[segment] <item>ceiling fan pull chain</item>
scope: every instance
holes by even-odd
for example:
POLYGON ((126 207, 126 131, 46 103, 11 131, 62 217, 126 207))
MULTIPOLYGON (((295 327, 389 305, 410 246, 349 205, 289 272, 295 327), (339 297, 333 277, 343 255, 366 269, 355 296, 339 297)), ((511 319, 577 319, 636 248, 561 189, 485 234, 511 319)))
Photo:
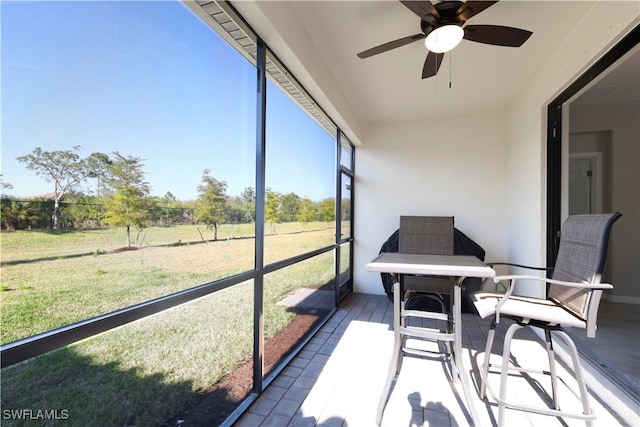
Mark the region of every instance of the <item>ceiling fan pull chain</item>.
POLYGON ((437 74, 436 74, 434 78, 435 78, 435 82, 434 86, 435 90, 435 116, 439 118, 438 112, 439 114, 439 80, 437 74))
POLYGON ((452 70, 452 52, 450 52, 449 55, 450 60, 449 75, 449 87, 451 90, 452 84, 451 80, 452 70))

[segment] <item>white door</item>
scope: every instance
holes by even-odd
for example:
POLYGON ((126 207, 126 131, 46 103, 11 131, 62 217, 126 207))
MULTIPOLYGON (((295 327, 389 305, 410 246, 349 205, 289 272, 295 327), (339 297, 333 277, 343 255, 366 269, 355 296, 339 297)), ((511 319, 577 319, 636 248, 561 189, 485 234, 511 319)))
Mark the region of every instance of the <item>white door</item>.
POLYGON ((569 214, 585 214, 602 213, 602 153, 575 153, 569 155, 569 214))

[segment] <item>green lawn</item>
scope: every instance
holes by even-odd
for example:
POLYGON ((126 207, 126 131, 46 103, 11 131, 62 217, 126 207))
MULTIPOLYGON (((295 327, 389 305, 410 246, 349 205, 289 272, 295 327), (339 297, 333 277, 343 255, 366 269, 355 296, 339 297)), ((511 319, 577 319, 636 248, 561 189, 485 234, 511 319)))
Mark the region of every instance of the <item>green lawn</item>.
MULTIPOLYGON (((2 409, 67 410, 66 425, 157 425, 191 401, 196 393, 209 387, 239 364, 251 358, 253 334, 253 282, 248 282, 113 330, 17 365, 2 370, 2 409)), ((0 296, 2 341, 6 342, 173 292, 252 268, 254 239, 227 239, 232 232, 235 237, 250 236, 254 230, 249 227, 221 227, 219 241, 200 243, 200 234, 195 226, 148 229, 140 250, 114 253, 110 245, 123 246, 123 231, 35 232, 2 233, 2 290, 0 296)), ((294 314, 276 303, 297 288, 319 286, 332 279, 334 274, 333 253, 329 252, 299 264, 270 274, 265 282, 265 335, 267 339, 287 325, 294 314)), ((271 262, 329 244, 334 240, 333 230, 319 223, 306 225, 302 234, 302 224, 276 224, 277 234, 267 236, 265 256, 271 262)), ((3 425, 30 425, 29 421, 3 420, 3 425)), ((213 237, 212 230, 200 229, 206 241, 213 237)))
MULTIPOLYGON (((2 233, 0 279, 0 307, 3 319, 0 327, 1 343, 9 342, 165 295, 252 269, 254 262, 254 238, 244 238, 254 234, 253 224, 221 226, 218 235, 219 241, 211 241, 214 231, 195 226, 155 227, 144 231, 145 238, 140 250, 115 252, 107 242, 119 248, 126 240, 123 230, 105 230, 46 232, 24 231, 2 233)), ((266 263, 272 262, 332 244, 334 231, 324 223, 305 224, 305 232, 301 234, 302 224, 278 224, 279 234, 267 236, 265 251, 266 263)))

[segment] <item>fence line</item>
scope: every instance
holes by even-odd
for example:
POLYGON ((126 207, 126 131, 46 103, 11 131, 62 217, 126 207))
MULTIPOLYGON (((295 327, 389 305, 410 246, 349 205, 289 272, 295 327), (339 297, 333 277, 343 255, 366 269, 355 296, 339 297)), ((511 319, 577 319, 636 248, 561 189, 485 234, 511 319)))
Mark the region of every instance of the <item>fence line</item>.
MULTIPOLYGON (((7 198, 0 199, 1 221, 1 230, 49 229, 53 227, 52 217, 54 212, 54 200, 17 199, 7 198)), ((103 203, 81 202, 60 202, 59 209, 59 220, 60 228, 71 229, 98 229, 106 226, 101 219, 105 208, 103 203)), ((162 226, 183 225, 193 225, 195 221, 195 216, 192 208, 163 206, 155 205, 148 208, 148 217, 150 225, 162 226)))

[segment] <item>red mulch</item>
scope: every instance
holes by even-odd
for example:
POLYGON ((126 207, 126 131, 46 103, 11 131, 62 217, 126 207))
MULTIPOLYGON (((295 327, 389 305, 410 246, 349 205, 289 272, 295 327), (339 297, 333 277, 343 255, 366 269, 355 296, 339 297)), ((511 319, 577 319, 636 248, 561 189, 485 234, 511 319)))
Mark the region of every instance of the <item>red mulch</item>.
MULTIPOLYGON (((251 360, 241 365, 225 376, 217 383, 209 389, 197 395, 194 403, 164 423, 167 426, 177 426, 182 425, 190 427, 207 426, 217 426, 227 418, 244 398, 248 396, 251 391, 253 380, 253 361, 251 360)), ((312 314, 297 314, 293 321, 280 333, 265 343, 264 360, 265 375, 284 358, 298 342, 326 313, 320 312, 312 314)))
POLYGON ((126 246, 128 247, 123 247, 114 249, 114 252, 117 253, 128 251, 135 251, 139 249, 138 247, 130 246, 126 246))

